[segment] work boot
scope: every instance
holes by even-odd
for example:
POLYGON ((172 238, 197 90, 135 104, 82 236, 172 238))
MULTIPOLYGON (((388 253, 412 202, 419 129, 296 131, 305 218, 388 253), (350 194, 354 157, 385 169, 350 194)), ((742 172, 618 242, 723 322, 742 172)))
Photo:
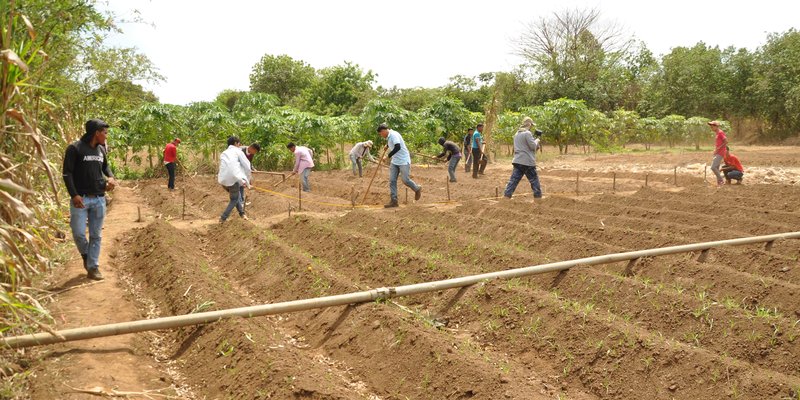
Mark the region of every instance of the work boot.
POLYGON ((421 197, 422 187, 423 186, 419 186, 418 190, 416 191, 415 192, 415 201, 419 201, 421 197))
POLYGON ((399 207, 398 201, 396 199, 392 199, 390 202, 384 205, 384 208, 392 208, 399 207))
POLYGON ((100 272, 98 268, 92 268, 88 270, 88 272, 87 277, 92 280, 103 280, 104 278, 102 274, 100 272))

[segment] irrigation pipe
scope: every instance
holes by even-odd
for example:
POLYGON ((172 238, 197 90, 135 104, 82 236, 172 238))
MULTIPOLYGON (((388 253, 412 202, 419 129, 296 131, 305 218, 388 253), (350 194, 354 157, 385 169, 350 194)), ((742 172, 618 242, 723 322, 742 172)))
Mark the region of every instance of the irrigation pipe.
POLYGON ((786 239, 800 239, 800 231, 777 234, 699 243, 604 255, 519 268, 489 273, 395 287, 386 287, 345 294, 207 312, 70 329, 50 333, 46 332, 3 338, 2 343, 11 348, 19 348, 118 335, 154 330, 172 329, 186 326, 209 323, 235 317, 248 318, 368 302, 380 299, 406 296, 470 286, 486 280, 499 279, 510 279, 551 272, 568 270, 573 267, 606 264, 624 261, 634 262, 640 258, 701 251, 701 256, 707 254, 708 250, 715 247, 767 243, 767 248, 771 248, 774 241, 786 239))

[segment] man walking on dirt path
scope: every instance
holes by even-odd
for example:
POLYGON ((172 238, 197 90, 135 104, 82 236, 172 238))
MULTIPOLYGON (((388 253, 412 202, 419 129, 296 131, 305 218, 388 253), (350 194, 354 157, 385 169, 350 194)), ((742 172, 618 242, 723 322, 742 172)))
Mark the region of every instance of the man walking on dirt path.
POLYGON ((103 224, 106 212, 106 203, 105 192, 114 190, 116 182, 109 167, 105 146, 109 125, 102 120, 93 119, 86 122, 84 135, 77 141, 67 146, 63 162, 63 178, 71 199, 70 210, 70 225, 74 241, 81 256, 89 279, 102 281, 103 277, 99 270, 99 262, 103 224), (88 241, 86 235, 87 223, 89 234, 88 241))
POLYGON ((708 122, 708 124, 716 134, 714 155, 711 167, 712 172, 716 175, 718 188, 724 184, 723 176, 720 172, 720 166, 727 152, 728 141, 726 135, 720 128, 720 124, 717 120, 708 122))
POLYGON ((171 191, 175 189, 175 177, 177 160, 177 147, 181 142, 180 138, 175 138, 172 142, 168 143, 165 147, 163 155, 163 161, 168 173, 169 178, 168 181, 168 189, 171 191))
POLYGON ((390 202, 383 207, 388 208, 399 207, 397 192, 397 180, 399 174, 405 185, 412 189, 415 193, 415 200, 417 201, 421 199, 422 186, 416 184, 410 177, 410 172, 411 160, 409 152, 400 133, 389 129, 384 123, 378 126, 377 131, 383 138, 387 139, 387 148, 390 149, 388 156, 391 160, 389 167, 389 176, 390 202))
POLYGON ((469 173, 471 171, 472 157, 472 150, 471 152, 472 144, 472 137, 474 133, 474 128, 470 127, 467 131, 467 133, 464 137, 463 142, 463 152, 466 156, 465 163, 465 172, 469 173))
POLYGON ((449 181, 452 182, 456 182, 455 171, 459 161, 461 157, 461 154, 458 145, 451 141, 446 141, 444 137, 440 137, 438 140, 438 143, 443 146, 443 151, 436 157, 441 158, 447 155, 446 161, 449 161, 448 167, 449 181))
POLYGON ((531 185, 533 191, 534 199, 538 199, 542 197, 541 187, 536 169, 535 158, 536 149, 538 149, 540 140, 532 135, 531 130, 533 123, 531 118, 525 117, 520 127, 514 137, 514 157, 512 161, 513 169, 511 176, 504 192, 504 197, 510 199, 523 176, 527 177, 531 185))
POLYGON ((237 137, 232 136, 227 139, 228 148, 220 154, 220 165, 218 175, 218 182, 228 190, 229 194, 229 203, 220 218, 220 223, 226 221, 235 206, 241 218, 248 219, 244 211, 244 207, 242 199, 240 195, 240 187, 246 187, 250 189, 252 178, 250 162, 238 146, 241 143, 237 137))
POLYGON ((741 184, 743 179, 744 170, 742 165, 739 159, 733 154, 728 150, 724 158, 724 164, 721 169, 725 177, 727 184, 731 184, 731 180, 736 180, 737 184, 741 184))
POLYGON ((303 146, 297 146, 291 142, 287 144, 287 148, 295 155, 295 164, 291 175, 300 174, 302 183, 302 190, 305 192, 310 192, 309 176, 312 169, 315 165, 313 161, 313 152, 310 148, 303 146))
POLYGON ((358 169, 358 176, 362 178, 362 160, 365 156, 369 158, 370 161, 375 162, 375 158, 372 156, 370 152, 373 146, 373 142, 370 140, 368 140, 363 142, 359 142, 354 145, 349 154, 352 170, 354 176, 356 173, 356 166, 358 169))
POLYGON ((478 178, 478 173, 482 174, 486 164, 483 160, 483 155, 482 151, 483 147, 483 138, 482 136, 483 124, 481 123, 476 126, 476 129, 472 137, 472 156, 473 164, 472 177, 476 179, 478 178))

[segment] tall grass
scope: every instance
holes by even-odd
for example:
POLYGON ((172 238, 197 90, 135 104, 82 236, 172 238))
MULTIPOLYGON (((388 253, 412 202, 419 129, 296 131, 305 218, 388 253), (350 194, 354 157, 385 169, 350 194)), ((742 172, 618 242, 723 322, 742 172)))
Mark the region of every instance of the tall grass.
MULTIPOLYGON (((63 229, 55 224, 64 219, 58 204, 59 197, 56 168, 48 158, 46 148, 59 145, 40 133, 38 116, 42 109, 41 88, 37 86, 37 69, 47 62, 47 54, 42 51, 43 40, 37 37, 37 32, 27 17, 18 11, 15 0, 0 2, 0 305, 0 334, 11 335, 34 330, 50 330, 51 316, 37 299, 38 292, 31 286, 35 278, 49 267, 55 250, 53 246, 63 238, 63 229)), ((2 352, 0 359, 0 375, 7 376, 19 371, 19 363, 12 358, 20 353, 2 352)), ((18 380, 13 378, 3 382, 2 391, 5 398, 9 383, 18 380)))

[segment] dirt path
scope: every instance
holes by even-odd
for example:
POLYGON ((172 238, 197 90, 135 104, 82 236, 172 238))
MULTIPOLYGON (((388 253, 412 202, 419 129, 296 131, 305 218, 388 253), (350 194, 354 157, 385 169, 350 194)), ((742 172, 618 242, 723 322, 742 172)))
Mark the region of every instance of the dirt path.
MULTIPOLYGON (((31 390, 30 395, 32 399, 84 399, 95 397, 79 390, 92 390, 138 392, 152 391, 164 395, 175 395, 175 390, 171 386, 171 379, 162 366, 149 355, 148 346, 139 335, 124 335, 49 346, 43 352, 41 365, 35 370, 36 378, 31 380, 31 390)), ((142 315, 131 298, 126 292, 118 271, 109 267, 111 258, 115 256, 119 239, 128 231, 137 226, 137 206, 146 207, 144 202, 130 188, 120 187, 114 193, 114 199, 105 220, 100 265, 105 280, 97 282, 89 281, 77 254, 55 277, 55 282, 49 290, 63 293, 56 295, 51 310, 59 329, 63 329, 140 319, 142 315)), ((147 398, 143 395, 134 395, 130 398, 147 398)), ((142 213, 152 214, 143 208, 142 213)))

